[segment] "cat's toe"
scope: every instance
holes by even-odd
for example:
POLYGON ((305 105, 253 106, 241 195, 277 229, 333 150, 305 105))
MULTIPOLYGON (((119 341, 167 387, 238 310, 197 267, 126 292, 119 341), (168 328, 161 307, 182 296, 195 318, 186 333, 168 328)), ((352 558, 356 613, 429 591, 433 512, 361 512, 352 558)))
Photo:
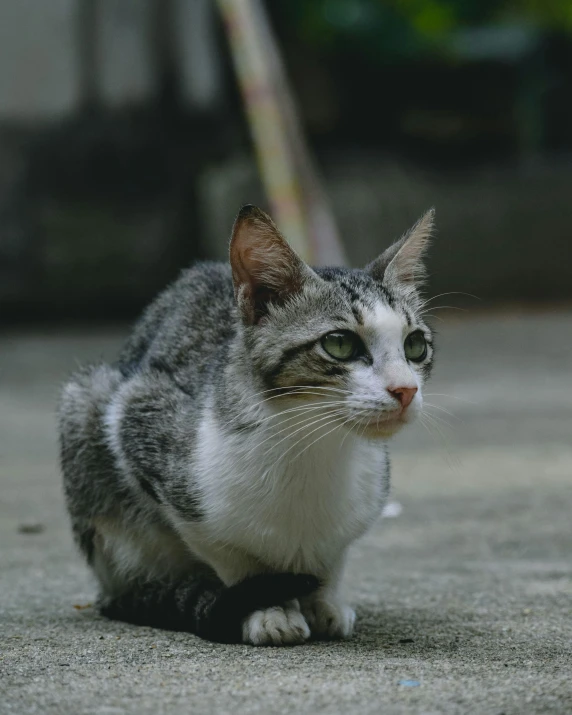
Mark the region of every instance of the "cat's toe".
POLYGON ((267 609, 256 611, 243 620, 243 642, 258 646, 269 646, 292 645, 304 643, 310 636, 310 630, 304 617, 297 607, 275 607, 267 609))
POLYGON ((303 612, 307 622, 310 627, 312 636, 319 639, 344 639, 352 636, 356 616, 354 610, 346 605, 335 603, 337 602, 319 600, 312 603, 303 608, 303 612))

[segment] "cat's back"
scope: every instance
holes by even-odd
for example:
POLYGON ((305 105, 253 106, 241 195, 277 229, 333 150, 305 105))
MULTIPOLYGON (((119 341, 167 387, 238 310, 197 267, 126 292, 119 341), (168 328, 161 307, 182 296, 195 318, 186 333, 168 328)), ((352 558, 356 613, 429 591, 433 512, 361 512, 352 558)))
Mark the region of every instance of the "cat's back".
POLYGON ((223 263, 203 262, 183 271, 178 279, 167 288, 151 303, 137 323, 120 356, 119 366, 124 374, 131 373, 147 366, 156 367, 175 373, 191 368, 193 372, 203 372, 234 335, 236 322, 233 286, 230 265, 223 263))

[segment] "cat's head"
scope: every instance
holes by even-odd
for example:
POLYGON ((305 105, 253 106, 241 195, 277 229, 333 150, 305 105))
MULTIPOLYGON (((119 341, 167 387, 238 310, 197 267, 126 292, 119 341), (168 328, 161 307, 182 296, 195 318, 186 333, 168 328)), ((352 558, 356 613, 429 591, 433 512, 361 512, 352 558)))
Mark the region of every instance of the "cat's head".
POLYGON ((433 210, 426 213, 415 226, 364 269, 328 268, 312 269, 291 249, 269 216, 256 207, 246 206, 240 212, 235 222, 230 248, 230 260, 244 343, 267 408, 282 407, 285 399, 316 403, 316 418, 332 419, 331 427, 338 423, 372 436, 388 436, 415 417, 422 408, 422 388, 429 374, 433 358, 432 333, 423 319, 424 307, 419 291, 424 275, 423 256, 427 248, 433 224, 433 210))

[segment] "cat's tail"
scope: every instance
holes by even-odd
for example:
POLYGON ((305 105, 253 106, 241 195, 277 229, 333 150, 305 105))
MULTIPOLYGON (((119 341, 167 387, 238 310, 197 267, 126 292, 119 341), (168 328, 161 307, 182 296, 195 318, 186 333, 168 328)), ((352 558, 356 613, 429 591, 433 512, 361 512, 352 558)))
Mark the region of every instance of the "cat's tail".
POLYGON ((258 574, 228 588, 217 577, 196 574, 180 582, 147 582, 131 586, 127 591, 116 597, 102 599, 99 605, 101 614, 111 619, 171 630, 191 632, 208 640, 225 643, 237 643, 242 641, 242 620, 254 611, 280 605, 287 601, 307 596, 319 587, 319 580, 314 576, 305 574, 277 573, 271 574, 258 574))

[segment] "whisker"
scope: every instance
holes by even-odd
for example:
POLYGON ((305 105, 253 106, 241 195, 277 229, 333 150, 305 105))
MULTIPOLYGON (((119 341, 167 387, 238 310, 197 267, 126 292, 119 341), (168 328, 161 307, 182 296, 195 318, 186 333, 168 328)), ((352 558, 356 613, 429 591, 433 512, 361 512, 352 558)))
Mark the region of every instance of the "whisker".
MULTIPOLYGON (((296 461, 304 452, 321 439, 325 437, 336 429, 340 428, 347 423, 353 419, 352 416, 348 417, 340 424, 335 425, 334 427, 324 434, 319 436, 308 445, 307 445, 294 457, 292 461, 296 461)), ((288 450, 282 455, 281 459, 286 455, 289 450, 288 450)), ((326 425, 322 425, 321 428, 333 423, 331 422, 326 425)), ((314 430, 308 434, 311 434, 318 430, 314 430)), ((338 418, 332 421, 337 421, 342 418, 338 418)), ((300 440, 294 444, 298 444, 301 440, 300 440)))
POLYGON ((425 416, 435 423, 435 425, 444 425, 450 429, 454 429, 454 426, 449 423, 449 422, 439 415, 432 414, 428 412, 424 412, 425 416))
POLYGON ((320 425, 318 427, 303 435, 291 445, 282 453, 277 462, 280 462, 290 451, 304 440, 304 439, 320 429, 326 428, 328 426, 333 423, 338 422, 343 419, 343 415, 339 415, 330 421, 320 425))
POLYGON ((442 407, 428 402, 424 402, 424 407, 426 407, 436 409, 441 411, 456 419, 461 419, 453 413, 442 407))
POLYGON ((473 298, 480 301, 483 299, 475 295, 464 292, 454 291, 450 291, 452 292, 447 292, 436 295, 424 301, 419 307, 421 308, 440 297, 443 297, 449 295, 461 295, 473 298))
MULTIPOLYGON (((423 311, 418 311, 416 315, 422 316, 429 313, 427 311, 446 309, 457 310, 463 312, 468 312, 467 309, 455 306, 444 305, 442 306, 430 306, 427 310, 423 311)), ((437 316, 432 316, 435 317, 437 316)))
MULTIPOLYGON (((458 468, 461 464, 460 460, 456 455, 455 457, 450 449, 450 443, 441 428, 441 426, 435 415, 429 415, 428 413, 424 413, 425 418, 428 420, 428 425, 431 425, 437 432, 440 438, 444 452, 447 456, 447 462, 452 470, 454 466, 458 468)), ((446 423, 447 427, 451 428, 450 424, 446 423)))
MULTIPOLYGON (((273 430, 263 441, 258 443, 257 447, 285 432, 289 431, 289 434, 283 439, 286 439, 290 436, 315 423, 326 419, 330 417, 338 411, 328 411, 328 413, 324 415, 319 415, 313 414, 304 417, 300 420, 277 431, 273 430), (293 431, 290 430, 300 426, 300 428, 293 431)), ((282 440, 276 444, 279 444, 282 440)))
MULTIPOLYGON (((281 411, 274 414, 268 415, 256 421, 256 426, 261 426, 266 422, 280 417, 286 414, 294 412, 302 412, 313 411, 327 408, 329 407, 342 405, 347 402, 344 400, 330 400, 316 404, 309 404, 289 408, 281 411)), ((229 426, 238 421, 235 419, 226 421, 223 425, 229 426)), ((281 423, 277 423, 276 426, 281 423)))
POLYGON ((422 311, 424 312, 419 313, 420 316, 427 317, 441 322, 445 322, 443 318, 440 317, 426 311, 422 311))
POLYGON ((426 423, 425 418, 429 416, 425 413, 420 415, 420 422, 433 439, 437 439, 440 443, 440 446, 443 451, 447 465, 451 471, 459 467, 461 463, 458 457, 455 457, 450 450, 447 441, 438 426, 427 421, 426 423), (435 428, 438 431, 434 431, 435 428))
MULTIPOLYGON (((365 414, 362 418, 362 420, 358 422, 358 429, 361 422, 363 421, 363 427, 359 436, 363 438, 365 431, 366 430, 368 425, 367 414, 365 414)), ((378 415, 378 419, 379 421, 379 417, 378 415)))
POLYGON ((328 395, 310 390, 297 390, 295 391, 291 391, 287 393, 283 393, 278 395, 274 395, 266 398, 253 405, 245 405, 250 409, 254 409, 265 403, 270 401, 276 399, 287 396, 298 395, 312 395, 320 397, 328 397, 328 395))
POLYGON ((425 396, 426 397, 441 396, 450 398, 465 402, 474 405, 478 405, 479 403, 463 398, 445 393, 426 393, 425 396))
MULTIPOLYGON (((335 411, 328 408, 332 407, 329 405, 322 405, 315 407, 308 407, 301 415, 297 414, 290 417, 275 424, 266 425, 267 428, 274 430, 278 427, 289 422, 298 418, 304 415, 308 412, 313 412, 308 417, 301 421, 294 424, 301 424, 307 419, 311 419, 316 417, 316 410, 330 409, 329 410, 328 414, 337 411, 342 408, 338 407, 335 411)), ((280 430, 277 432, 273 431, 269 438, 277 435, 285 430, 280 430)), ((291 428, 294 425, 290 425, 291 428)), ((340 404, 344 404, 343 402, 340 404)))
POLYGON ((340 388, 336 388, 328 386, 318 385, 291 385, 289 386, 272 388, 250 394, 246 399, 250 399, 258 396, 264 394, 281 391, 284 394, 290 391, 301 389, 306 390, 306 389, 321 390, 346 394, 350 394, 349 390, 340 388))
MULTIPOLYGON (((264 456, 268 455, 277 446, 292 436, 318 423, 331 419, 337 412, 331 412, 326 415, 314 420, 315 415, 313 415, 309 418, 307 418, 300 423, 298 423, 273 434, 258 445, 259 447, 266 442, 284 431, 289 431, 291 427, 295 427, 299 424, 304 424, 302 426, 292 432, 290 432, 276 443, 268 450, 264 454, 264 456)), ((345 411, 339 410, 338 414, 345 414, 345 411)), ((308 433, 311 434, 314 430, 308 433)), ((303 435, 302 438, 307 435, 303 435)))
POLYGON ((268 416, 261 421, 262 422, 279 417, 285 414, 292 412, 306 411, 322 409, 327 407, 343 405, 347 404, 345 400, 330 400, 317 404, 312 404, 289 408, 268 416))

